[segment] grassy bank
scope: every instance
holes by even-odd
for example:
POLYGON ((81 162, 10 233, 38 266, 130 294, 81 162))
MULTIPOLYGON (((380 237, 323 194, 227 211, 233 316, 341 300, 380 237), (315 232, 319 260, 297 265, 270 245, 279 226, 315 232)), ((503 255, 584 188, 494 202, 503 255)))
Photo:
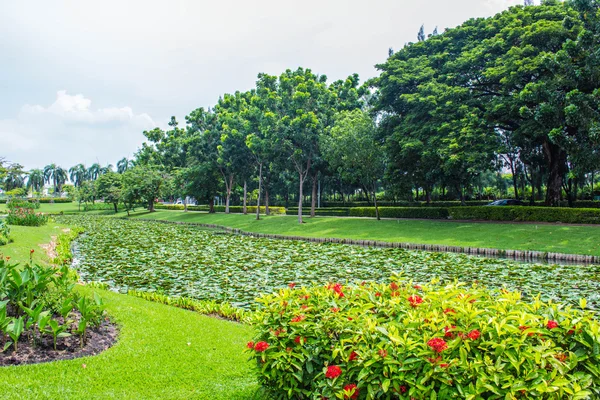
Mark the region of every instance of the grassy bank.
POLYGON ((142 212, 133 214, 133 218, 149 218, 161 220, 215 224, 236 228, 251 232, 312 237, 328 237, 428 244, 434 244, 502 249, 529 250, 575 254, 600 255, 600 226, 579 226, 552 224, 487 223, 417 220, 383 220, 325 217, 305 218, 305 224, 299 225, 295 216, 278 216, 264 217, 258 222, 253 215, 225 214, 210 214, 195 212, 186 213, 179 211, 158 211, 153 213, 142 212))
MULTIPOLYGON (((79 208, 78 203, 72 202, 74 203, 58 203, 54 204, 44 203, 40 204, 40 208, 35 211, 40 212, 53 214, 57 214, 62 212, 65 213, 75 213, 79 212, 79 208)), ((7 213, 7 208, 6 204, 0 204, 0 213, 7 213)), ((83 204, 82 207, 83 210, 83 204)))
POLYGON ((34 262, 43 264, 47 264, 49 260, 44 250, 38 245, 50 243, 52 236, 58 236, 66 226, 50 222, 48 224, 40 227, 10 226, 11 232, 10 236, 14 242, 4 246, 0 246, 0 253, 7 257, 11 257, 11 261, 24 262, 29 260, 30 254, 30 250, 34 249, 33 258, 34 262))

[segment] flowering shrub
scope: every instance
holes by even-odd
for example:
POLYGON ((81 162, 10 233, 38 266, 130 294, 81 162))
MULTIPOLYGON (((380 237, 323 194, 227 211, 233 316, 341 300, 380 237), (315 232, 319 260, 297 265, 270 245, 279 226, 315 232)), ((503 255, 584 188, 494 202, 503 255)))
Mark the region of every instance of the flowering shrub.
MULTIPOLYGON (((310 288, 290 287, 259 299, 260 306, 253 319, 258 333, 246 350, 257 363, 260 383, 276 398, 321 399, 452 399, 585 399, 600 398, 600 325, 591 312, 541 301, 539 297, 530 302, 523 302, 518 292, 492 291, 477 287, 467 288, 458 284, 443 286, 436 283, 420 286, 396 280, 390 284, 365 283, 355 286, 329 285, 310 288)), ((586 308, 586 300, 581 300, 580 307, 586 308)))
POLYGON ((7 223, 12 225, 29 226, 40 226, 45 225, 48 221, 48 217, 41 213, 37 213, 31 208, 20 208, 16 208, 10 209, 8 215, 6 219, 7 223))
POLYGON ((39 209, 40 205, 39 201, 35 200, 31 200, 16 198, 12 198, 7 201, 7 208, 10 210, 19 208, 34 209, 39 209))

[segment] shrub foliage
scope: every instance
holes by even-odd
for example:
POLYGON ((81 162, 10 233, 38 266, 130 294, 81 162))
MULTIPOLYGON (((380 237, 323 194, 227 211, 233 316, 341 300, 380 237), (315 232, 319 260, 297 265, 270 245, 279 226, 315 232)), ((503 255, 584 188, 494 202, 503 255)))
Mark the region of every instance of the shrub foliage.
POLYGON ((355 287, 336 284, 310 288, 290 288, 259 298, 260 307, 254 318, 258 334, 246 347, 257 364, 260 382, 277 398, 382 399, 459 399, 571 399, 600 398, 600 326, 591 313, 538 300, 523 302, 517 292, 491 291, 476 287, 467 288, 458 284, 443 286, 436 283, 422 287, 394 280, 389 284, 364 283, 355 287))

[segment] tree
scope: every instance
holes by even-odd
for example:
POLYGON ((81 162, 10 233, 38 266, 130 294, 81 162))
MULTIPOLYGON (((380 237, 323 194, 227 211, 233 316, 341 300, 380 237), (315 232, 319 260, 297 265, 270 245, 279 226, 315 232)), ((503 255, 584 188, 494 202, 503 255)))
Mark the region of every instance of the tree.
POLYGON ((66 182, 68 178, 67 171, 61 167, 53 163, 52 164, 45 166, 43 171, 44 175, 45 182, 53 185, 54 191, 54 195, 60 195, 62 186, 66 182))
POLYGON ((76 187, 75 196, 76 201, 77 199, 79 211, 81 211, 81 203, 85 202, 86 203, 91 202, 93 203, 96 196, 95 191, 95 186, 94 182, 88 181, 84 181, 80 185, 76 187))
POLYGON ((34 169, 29 171, 27 183, 27 188, 31 190, 33 194, 37 192, 41 192, 43 188, 45 179, 44 176, 44 171, 40 169, 34 169))
POLYGON ((122 201, 123 189, 123 179, 121 175, 113 172, 109 172, 105 174, 99 175, 95 182, 95 191, 98 197, 103 198, 105 203, 113 204, 115 213, 118 213, 118 203, 122 201))
POLYGON ((77 187, 81 186, 88 178, 88 171, 85 166, 86 165, 81 164, 77 164, 69 169, 69 176, 72 183, 77 187))
POLYGON ((130 160, 126 157, 123 158, 117 162, 117 172, 121 174, 123 173, 132 167, 132 161, 130 160))
POLYGON ((26 172, 23 170, 23 166, 17 163, 9 164, 5 169, 4 176, 3 184, 4 182, 4 187, 7 192, 12 191, 23 187, 25 183, 25 178, 26 172))
POLYGON ((524 6, 533 6, 534 4, 534 0, 524 0, 524 6))
POLYGON ((418 42, 422 42, 426 40, 424 29, 424 25, 421 25, 417 36, 418 42))
POLYGON ((346 180, 359 183, 370 190, 373 196, 377 219, 380 219, 376 196, 378 180, 384 175, 384 150, 376 138, 377 129, 372 119, 366 112, 357 109, 352 111, 344 111, 338 114, 335 124, 331 130, 331 135, 323 135, 322 138, 325 157, 334 170, 338 171, 346 180))
POLYGON ((95 163, 91 165, 87 171, 87 175, 89 179, 95 181, 101 174, 101 167, 99 163, 95 163))

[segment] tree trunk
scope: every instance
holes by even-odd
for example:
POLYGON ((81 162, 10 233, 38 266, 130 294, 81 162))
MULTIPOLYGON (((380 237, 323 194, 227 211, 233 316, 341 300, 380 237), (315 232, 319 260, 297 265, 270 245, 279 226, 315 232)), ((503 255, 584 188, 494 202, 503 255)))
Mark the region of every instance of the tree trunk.
POLYGON ((188 196, 184 195, 184 212, 188 212, 188 206, 187 197, 188 196))
POLYGON ((312 183, 311 204, 311 210, 310 214, 311 218, 316 216, 315 215, 316 204, 317 188, 317 175, 316 172, 312 179, 312 183))
POLYGON ((117 203, 113 203, 115 214, 118 213, 118 208, 117 203))
POLYGON ((298 208, 298 223, 302 224, 303 222, 302 215, 303 195, 303 189, 304 179, 303 175, 300 171, 299 174, 299 187, 298 208))
POLYGON ((243 214, 246 215, 247 213, 247 184, 246 180, 244 180, 243 195, 243 214))
POLYGON ((270 210, 269 205, 270 201, 269 194, 268 185, 265 185, 265 215, 270 215, 270 210))
POLYGON ((210 214, 215 213, 214 200, 214 196, 209 202, 209 212, 210 214))
POLYGON ((153 198, 148 201, 148 209, 150 212, 154 212, 155 211, 154 208, 154 198, 153 198))
POLYGON ((228 214, 229 214, 230 200, 232 191, 233 179, 233 175, 230 175, 229 179, 229 183, 230 184, 226 185, 226 202, 225 213, 228 214))
POLYGON ((546 139, 543 144, 544 153, 545 153, 548 165, 548 176, 546 197, 545 204, 548 206, 558 206, 560 201, 562 192, 563 178, 566 171, 566 153, 558 146, 550 142, 546 139))
POLYGON ((262 185, 262 164, 263 163, 259 164, 259 183, 258 190, 257 203, 256 216, 256 220, 260 220, 260 201, 262 185))
POLYGON ((510 164, 510 168, 512 173, 513 187, 514 187, 515 199, 518 200, 519 200, 518 187, 517 177, 513 161, 511 160, 510 164))
POLYGON ((428 187, 425 188, 426 198, 426 203, 429 204, 431 203, 431 193, 432 189, 428 187))
POLYGON ((376 194, 377 187, 376 183, 377 182, 373 183, 373 195, 375 210, 377 220, 380 220, 380 217, 377 203, 376 194))
POLYGON ((465 196, 465 194, 462 185, 458 185, 457 189, 458 189, 460 197, 461 205, 464 206, 466 205, 465 196))

